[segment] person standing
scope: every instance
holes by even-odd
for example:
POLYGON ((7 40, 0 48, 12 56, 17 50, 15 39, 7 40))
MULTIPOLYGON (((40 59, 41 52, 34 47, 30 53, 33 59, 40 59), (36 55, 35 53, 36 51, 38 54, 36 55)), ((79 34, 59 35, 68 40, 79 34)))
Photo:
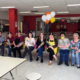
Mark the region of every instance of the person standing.
POLYGON ((10 31, 8 34, 7 40, 6 38, 6 42, 7 46, 6 46, 8 49, 9 54, 8 55, 9 57, 13 56, 11 54, 13 51, 13 47, 14 47, 12 34, 10 31))
POLYGON ((21 31, 19 29, 17 32, 17 36, 15 36, 13 42, 14 46, 13 51, 14 57, 16 57, 16 50, 18 53, 20 58, 22 58, 21 51, 21 50, 23 46, 24 41, 24 37, 22 36, 21 35, 21 31))
POLYGON ((36 61, 38 61, 40 56, 41 56, 41 63, 43 63, 43 53, 46 40, 45 38, 44 40, 44 36, 43 33, 40 33, 40 37, 37 39, 37 43, 36 43, 38 50, 38 55, 36 59, 36 61))
POLYGON ((68 62, 69 54, 69 49, 70 43, 69 39, 65 37, 65 33, 63 32, 61 32, 60 34, 61 36, 61 40, 60 38, 58 42, 58 46, 60 49, 60 60, 58 64, 59 65, 61 65, 63 62, 64 56, 65 54, 65 65, 68 66, 69 66, 68 62))
POLYGON ((80 43, 79 36, 76 32, 75 34, 74 32, 73 37, 75 39, 71 40, 71 54, 72 64, 70 65, 74 66, 75 62, 75 56, 76 58, 77 68, 80 68, 79 60, 80 60, 79 56, 80 54, 80 43))
POLYGON ((53 65, 52 64, 53 56, 57 62, 57 60, 58 60, 56 56, 57 50, 57 48, 58 42, 56 38, 55 39, 53 33, 50 33, 49 36, 49 40, 48 38, 46 42, 47 48, 48 53, 49 51, 49 58, 50 62, 49 60, 49 65, 53 65))
POLYGON ((23 54, 23 59, 25 57, 27 52, 28 52, 31 63, 33 60, 31 51, 33 51, 34 50, 35 40, 33 37, 32 31, 31 33, 30 31, 28 37, 25 38, 25 50, 23 54))
POLYGON ((1 55, 4 56, 4 45, 5 41, 4 36, 3 37, 1 30, 0 32, 0 45, 1 51, 1 55))

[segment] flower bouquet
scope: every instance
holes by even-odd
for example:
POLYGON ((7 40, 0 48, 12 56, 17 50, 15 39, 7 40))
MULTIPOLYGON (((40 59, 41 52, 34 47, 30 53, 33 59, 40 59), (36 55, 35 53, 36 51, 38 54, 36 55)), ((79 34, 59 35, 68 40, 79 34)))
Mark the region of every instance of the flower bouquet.
MULTIPOLYGON (((40 47, 44 45, 44 42, 43 42, 39 45, 40 47)), ((37 50, 39 49, 38 47, 37 50)))

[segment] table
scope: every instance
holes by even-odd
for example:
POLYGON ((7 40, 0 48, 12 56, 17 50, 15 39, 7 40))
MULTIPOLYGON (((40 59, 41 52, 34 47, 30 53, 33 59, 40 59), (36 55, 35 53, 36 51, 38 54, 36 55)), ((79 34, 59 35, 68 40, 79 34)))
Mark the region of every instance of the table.
POLYGON ((39 73, 35 72, 31 73, 27 75, 26 76, 27 80, 38 80, 42 77, 41 76, 39 73))
POLYGON ((0 80, 1 80, 1 78, 9 72, 11 72, 11 69, 12 71, 15 67, 16 69, 16 80, 17 78, 17 66, 18 66, 25 61, 26 61, 26 59, 16 58, 8 57, 4 57, 0 56, 0 80))

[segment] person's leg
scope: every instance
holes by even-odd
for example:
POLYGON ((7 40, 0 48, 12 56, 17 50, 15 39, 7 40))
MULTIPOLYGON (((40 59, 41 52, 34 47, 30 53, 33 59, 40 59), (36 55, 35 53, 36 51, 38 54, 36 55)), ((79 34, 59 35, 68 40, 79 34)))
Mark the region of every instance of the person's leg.
POLYGON ((17 48, 17 51, 19 55, 19 58, 22 58, 21 51, 22 47, 18 47, 20 48, 17 48))
POLYGON ((64 51, 65 50, 60 50, 60 62, 57 64, 60 65, 63 63, 64 51))
POLYGON ((38 56, 36 60, 37 61, 38 61, 40 56, 41 56, 41 64, 43 61, 43 47, 40 47, 38 50, 38 56))
POLYGON ((80 52, 76 53, 76 59, 77 67, 80 67, 79 62, 79 53, 80 52))
POLYGON ((31 51, 35 50, 34 49, 34 47, 29 47, 28 52, 30 59, 30 61, 34 60, 32 59, 32 55, 31 51))
POLYGON ((68 66, 69 66, 68 62, 69 54, 69 50, 65 50, 65 65, 68 66))
POLYGON ((41 59, 43 59, 43 47, 41 47, 41 59))
POLYGON ((72 64, 70 65, 74 66, 75 62, 75 50, 71 50, 71 54, 72 64))
POLYGON ((17 48, 13 48, 13 54, 15 58, 16 56, 16 52, 17 48))
POLYGON ((49 58, 50 62, 49 60, 49 65, 52 65, 53 53, 51 48, 47 48, 49 49, 47 50, 49 53, 49 58))
POLYGON ((4 55, 4 45, 1 45, 1 53, 3 57, 4 55))
POLYGON ((8 52, 9 52, 8 56, 11 57, 11 53, 12 51, 10 47, 9 46, 5 46, 8 48, 8 52))
POLYGON ((36 61, 38 61, 41 54, 41 50, 40 52, 41 48, 40 48, 36 51, 38 51, 38 55, 36 59, 36 61))
POLYGON ((28 52, 28 48, 26 47, 25 46, 25 50, 22 57, 24 58, 25 57, 27 52, 28 52))
POLYGON ((41 47, 41 63, 43 63, 43 47, 41 47))

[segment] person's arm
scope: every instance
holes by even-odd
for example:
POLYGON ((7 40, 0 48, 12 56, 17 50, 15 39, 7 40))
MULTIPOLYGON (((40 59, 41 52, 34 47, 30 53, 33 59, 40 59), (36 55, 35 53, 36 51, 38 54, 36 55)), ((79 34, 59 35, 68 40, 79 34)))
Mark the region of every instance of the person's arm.
POLYGON ((67 42, 68 44, 64 47, 68 48, 70 46, 70 42, 68 38, 67 40, 67 42))
POLYGON ((12 40, 11 45, 15 45, 13 43, 14 38, 12 36, 12 40))
POLYGON ((6 38, 6 44, 9 45, 8 40, 8 38, 6 38))
POLYGON ((13 40, 13 45, 16 47, 15 41, 16 37, 16 35, 13 40))
POLYGON ((20 41, 20 43, 23 43, 20 45, 16 47, 18 47, 22 46, 24 42, 24 37, 23 36, 19 37, 21 38, 20 41))
POLYGON ((58 46, 58 42, 56 38, 54 41, 55 41, 55 45, 52 47, 55 48, 58 46))
POLYGON ((2 42, 3 45, 5 42, 5 37, 3 35, 2 39, 3 37, 2 42))
POLYGON ((59 39, 58 42, 58 46, 59 48, 63 48, 63 44, 62 46, 59 39))
MULTIPOLYGON (((49 47, 49 44, 46 43, 46 46, 49 47)), ((49 39, 45 40, 49 42, 49 39)))
POLYGON ((29 49, 28 43, 25 37, 25 46, 29 49))
MULTIPOLYGON (((71 49, 75 49, 75 46, 74 48, 72 43, 70 43, 70 47, 71 49)), ((71 40, 71 42, 72 42, 72 41, 71 40)))

